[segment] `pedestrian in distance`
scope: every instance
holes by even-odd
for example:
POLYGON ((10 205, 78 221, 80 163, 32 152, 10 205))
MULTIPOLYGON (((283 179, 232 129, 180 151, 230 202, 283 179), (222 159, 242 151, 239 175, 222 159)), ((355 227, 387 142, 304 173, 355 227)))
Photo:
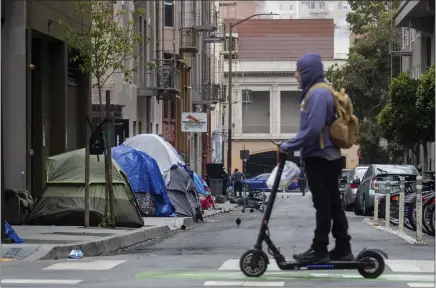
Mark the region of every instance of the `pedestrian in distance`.
POLYGON ((234 184, 234 189, 235 197, 236 197, 238 190, 239 192, 239 198, 242 198, 242 182, 244 178, 244 176, 241 172, 240 173, 236 167, 232 176, 232 181, 234 184))
POLYGON ((332 260, 337 261, 354 260, 350 243, 351 237, 348 232, 348 222, 341 201, 337 180, 343 168, 341 157, 341 148, 350 147, 356 143, 358 130, 358 120, 353 114, 351 101, 343 88, 340 92, 334 91, 324 80, 324 69, 321 57, 317 54, 306 54, 297 61, 297 70, 295 76, 302 90, 302 95, 300 101, 300 127, 297 136, 281 144, 280 151, 286 152, 299 150, 303 161, 308 182, 312 195, 312 199, 316 213, 316 227, 312 244, 306 252, 299 254, 294 254, 294 259, 303 263, 326 263, 332 260), (328 251, 329 235, 331 230, 336 241, 334 250, 328 251))

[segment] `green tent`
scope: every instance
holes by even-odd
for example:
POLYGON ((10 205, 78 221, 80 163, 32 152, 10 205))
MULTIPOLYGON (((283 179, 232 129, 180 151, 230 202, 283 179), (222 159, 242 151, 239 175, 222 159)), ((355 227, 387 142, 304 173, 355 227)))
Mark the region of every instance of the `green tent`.
MULTIPOLYGON (((33 225, 81 226, 84 224, 84 205, 85 201, 84 197, 85 179, 85 148, 46 158, 47 182, 42 195, 37 201, 32 211, 27 218, 27 223, 33 225)), ((116 224, 117 227, 142 227, 144 223, 135 200, 132 190, 126 176, 119 168, 117 164, 113 160, 113 185, 115 206, 116 224)), ((105 204, 105 191, 106 187, 104 163, 104 156, 101 155, 98 162, 97 156, 90 156, 90 186, 89 190, 90 198, 90 226, 98 226, 102 221, 105 204)))

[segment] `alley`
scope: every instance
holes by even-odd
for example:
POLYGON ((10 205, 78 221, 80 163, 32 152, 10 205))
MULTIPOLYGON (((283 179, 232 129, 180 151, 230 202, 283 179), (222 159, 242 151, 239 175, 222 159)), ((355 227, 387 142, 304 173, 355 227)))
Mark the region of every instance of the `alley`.
MULTIPOLYGON (((204 287, 315 287, 321 284, 326 287, 434 287, 434 247, 426 246, 412 246, 394 235, 378 230, 363 222, 363 218, 348 214, 354 254, 366 247, 383 249, 389 256, 384 274, 377 280, 362 279, 356 271, 280 271, 272 263, 264 276, 258 279, 246 279, 239 270, 239 256, 253 246, 262 216, 260 212, 242 213, 239 207, 234 212, 208 218, 204 224, 199 224, 168 239, 135 246, 112 256, 61 261, 15 262, 3 263, 2 274, 2 287, 204 287), (237 227, 235 221, 239 216, 242 221, 241 227, 237 227)), ((278 196, 271 224, 271 234, 274 241, 289 258, 293 253, 307 248, 312 238, 314 222, 313 210, 309 196, 303 197, 296 193, 286 193, 278 196)))

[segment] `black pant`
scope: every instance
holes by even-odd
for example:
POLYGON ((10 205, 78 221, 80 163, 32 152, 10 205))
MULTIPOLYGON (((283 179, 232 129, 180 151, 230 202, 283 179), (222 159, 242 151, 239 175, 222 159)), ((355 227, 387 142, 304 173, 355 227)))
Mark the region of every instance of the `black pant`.
POLYGON ((305 194, 306 183, 304 182, 300 182, 299 185, 300 190, 302 194, 305 194))
POLYGON ((335 250, 345 253, 351 253, 350 241, 351 237, 348 233, 348 222, 343 208, 341 204, 340 193, 338 187, 338 178, 343 168, 343 163, 341 159, 330 161, 317 157, 305 159, 306 169, 308 182, 311 193, 314 206, 316 210, 316 227, 312 247, 316 252, 326 253, 328 248, 330 230, 332 230, 333 236, 336 240, 335 250))
POLYGON ((235 182, 234 185, 234 192, 236 197, 237 195, 237 191, 239 191, 239 197, 243 198, 242 197, 242 182, 235 182))

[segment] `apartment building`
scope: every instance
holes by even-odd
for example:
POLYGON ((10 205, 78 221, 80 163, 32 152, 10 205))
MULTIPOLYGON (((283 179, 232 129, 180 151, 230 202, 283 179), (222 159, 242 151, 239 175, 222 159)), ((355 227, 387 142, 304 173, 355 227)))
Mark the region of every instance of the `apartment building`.
MULTIPOLYGON (((435 64, 435 1, 431 0, 421 0, 417 1, 407 0, 401 2, 397 13, 395 17, 395 25, 400 29, 399 38, 394 41, 390 48, 392 63, 392 77, 396 76, 401 72, 407 72, 412 78, 419 78, 431 65, 435 64)), ((419 160, 410 151, 406 156, 406 162, 409 164, 421 164, 425 166, 423 171, 435 171, 435 143, 428 143, 426 154, 422 147, 419 160), (425 160, 424 155, 428 155, 425 160)))
MULTIPOLYGON (((250 175, 256 175, 266 171, 270 172, 277 162, 277 143, 295 136, 299 128, 299 103, 301 92, 294 76, 296 69, 296 61, 305 53, 319 53, 323 58, 325 71, 334 63, 343 64, 346 60, 334 58, 334 23, 332 19, 253 19, 242 23, 234 28, 233 37, 233 43, 226 41, 222 52, 224 59, 224 82, 228 83, 229 70, 228 57, 230 47, 234 47, 233 51, 232 72, 233 85, 232 96, 232 160, 231 167, 246 171, 250 175), (240 159, 240 150, 248 150, 250 155, 249 160, 245 162, 240 159)), ((227 130, 228 110, 228 101, 224 103, 215 109, 213 123, 216 133, 227 130), (224 126, 222 120, 222 106, 226 106, 224 126)), ((347 157, 349 167, 357 166, 357 151, 354 151, 355 157, 347 157)), ((214 137, 214 147, 221 147, 219 137, 214 137)), ((299 164, 299 155, 295 154, 295 161, 299 164)), ((224 145, 224 156, 227 152, 227 146, 224 145)), ((222 157, 222 152, 214 155, 222 157)), ((223 159, 216 159, 217 163, 223 159)), ((235 20, 227 20, 228 23, 235 20)))
MULTIPOLYGON (((161 105, 162 120, 161 131, 161 135, 177 149, 194 171, 201 175, 205 169, 207 163, 211 162, 211 126, 210 115, 213 105, 222 99, 221 85, 215 81, 218 72, 216 68, 215 45, 224 39, 221 29, 218 25, 219 10, 222 6, 211 0, 199 1, 192 0, 178 1, 163 0, 165 1, 156 1, 156 33, 156 86, 154 97, 161 105), (188 128, 183 123, 186 113, 196 113, 204 119, 204 129, 200 132, 188 128)), ((147 87, 144 91, 151 91, 147 87)))
POLYGON ((87 140, 85 115, 91 108, 91 93, 89 75, 82 75, 77 66, 69 62, 72 53, 60 38, 62 31, 55 21, 60 19, 77 27, 89 25, 89 20, 74 14, 73 1, 40 1, 2 0, 1 29, 1 67, 2 129, 2 152, 4 188, 27 189, 37 198, 45 185, 45 157, 84 147, 87 140))
POLYGON ((278 15, 269 17, 273 19, 334 19, 334 51, 336 59, 346 59, 347 57, 350 44, 350 32, 346 18, 347 13, 351 11, 347 1, 268 1, 265 9, 278 15))
MULTIPOLYGON (((74 14, 74 1, 40 1, 2 0, 1 63, 3 141, 4 181, 5 188, 29 189, 35 198, 40 195, 46 179, 44 162, 46 157, 84 147, 88 138, 86 134, 86 115, 98 116, 100 108, 91 85, 90 76, 81 74, 77 66, 70 63, 71 52, 60 38, 63 32, 56 22, 59 18, 77 27, 89 25, 90 21, 74 14)), ((179 151, 194 171, 200 174, 210 159, 210 126, 204 132, 194 131, 182 131, 182 113, 198 112, 205 113, 206 123, 213 105, 222 98, 220 85, 216 85, 215 76, 214 45, 223 39, 217 26, 218 7, 214 1, 179 1, 159 0, 155 1, 115 1, 114 9, 128 9, 145 8, 146 14, 135 19, 138 31, 151 40, 142 49, 144 56, 142 60, 155 63, 155 70, 139 69, 132 84, 124 83, 120 75, 114 75, 103 89, 111 90, 111 104, 116 123, 115 144, 119 144, 126 138, 141 133, 155 133, 161 135, 179 151)), ((131 59, 126 65, 135 65, 131 59)))
MULTIPOLYGON (((210 131, 200 133, 182 131, 182 114, 188 112, 205 113, 206 121, 210 110, 210 106, 221 96, 219 85, 215 84, 215 59, 213 46, 220 41, 219 31, 217 27, 218 7, 214 1, 180 1, 159 0, 155 1, 117 1, 114 5, 114 9, 124 9, 130 11, 141 8, 145 9, 146 14, 135 19, 138 32, 150 40, 142 48, 143 58, 135 60, 143 63, 134 63, 134 59, 127 60, 127 65, 138 65, 143 68, 145 62, 152 62, 156 65, 154 70, 139 69, 132 84, 123 82, 122 75, 114 75, 106 85, 111 92, 111 105, 117 119, 115 144, 123 143, 124 139, 143 133, 152 133, 160 135, 168 142, 175 147, 194 171, 200 174, 210 160, 211 150, 210 131)), ((98 117, 99 106, 96 91, 94 91, 93 104, 94 117, 98 117)), ((128 17, 121 25, 132 19, 128 17)))

